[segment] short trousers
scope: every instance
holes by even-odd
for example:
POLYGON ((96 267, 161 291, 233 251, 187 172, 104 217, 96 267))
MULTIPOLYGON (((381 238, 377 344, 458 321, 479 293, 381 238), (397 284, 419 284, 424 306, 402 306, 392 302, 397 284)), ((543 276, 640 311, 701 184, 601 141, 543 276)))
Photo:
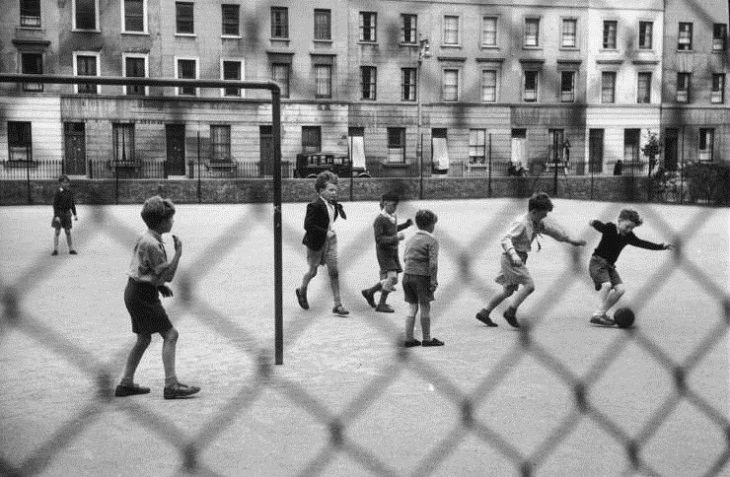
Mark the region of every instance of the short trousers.
POLYGON ((314 250, 308 247, 307 248, 307 262, 309 266, 315 268, 321 265, 326 265, 331 270, 337 270, 338 265, 337 246, 337 237, 335 236, 326 239, 323 247, 319 250, 314 250))
POLYGON ((504 252, 501 256, 501 271, 494 281, 506 288, 517 289, 519 285, 535 285, 529 271, 526 266, 526 263, 528 255, 524 252, 517 252, 522 260, 522 264, 518 266, 513 265, 510 255, 504 252))
POLYGON ((59 214, 60 222, 55 220, 55 215, 52 220, 51 227, 58 230, 62 228, 68 230, 72 229, 72 215, 71 211, 67 211, 59 214))
POLYGON ((623 283, 614 265, 610 263, 604 258, 596 255, 592 255, 589 264, 589 274, 594 283, 596 290, 600 290, 603 283, 610 282, 612 287, 623 283))
POLYGON ((417 304, 428 303, 434 300, 434 293, 430 290, 431 280, 429 276, 415 275, 407 273, 403 275, 402 285, 405 297, 405 301, 410 304, 417 304))
POLYGON ((137 334, 152 334, 165 332, 173 327, 161 303, 158 290, 155 286, 148 283, 139 282, 129 277, 124 294, 124 301, 132 322, 132 331, 137 334))
POLYGON ((391 292, 395 291, 395 286, 398 282, 398 271, 394 270, 380 270, 380 282, 382 286, 382 290, 386 292, 391 292))

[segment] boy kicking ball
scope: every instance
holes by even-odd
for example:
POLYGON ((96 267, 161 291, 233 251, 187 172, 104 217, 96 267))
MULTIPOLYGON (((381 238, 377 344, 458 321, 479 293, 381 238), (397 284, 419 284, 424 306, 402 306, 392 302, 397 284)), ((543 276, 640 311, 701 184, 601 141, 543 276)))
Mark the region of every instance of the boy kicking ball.
MULTIPOLYGON (((531 250, 531 245, 538 235, 543 233, 550 236, 560 242, 566 242, 574 246, 584 246, 586 242, 582 240, 575 240, 560 230, 543 222, 549 212, 553 210, 553 205, 549 195, 541 191, 532 195, 528 202, 528 213, 517 218, 511 225, 507 233, 502 239, 501 272, 495 280, 504 289, 492 298, 485 307, 476 314, 476 319, 488 326, 493 327, 498 326, 489 316, 492 310, 507 298, 515 294, 511 303, 503 315, 506 321, 514 328, 521 328, 516 318, 517 309, 522 303, 535 289, 534 283, 526 264, 528 254, 531 250)), ((540 245, 538 240, 538 250, 540 245)))
POLYGON ((598 309, 593 314, 590 323, 607 326, 613 326, 615 321, 608 317, 608 310, 615 305, 625 292, 625 288, 615 266, 616 261, 624 247, 628 245, 650 250, 667 250, 672 248, 671 244, 659 244, 639 239, 633 232, 634 228, 640 226, 643 222, 638 213, 631 209, 623 209, 619 214, 617 223, 604 223, 598 220, 591 220, 588 224, 603 235, 589 262, 589 273, 599 294, 600 304, 598 309))

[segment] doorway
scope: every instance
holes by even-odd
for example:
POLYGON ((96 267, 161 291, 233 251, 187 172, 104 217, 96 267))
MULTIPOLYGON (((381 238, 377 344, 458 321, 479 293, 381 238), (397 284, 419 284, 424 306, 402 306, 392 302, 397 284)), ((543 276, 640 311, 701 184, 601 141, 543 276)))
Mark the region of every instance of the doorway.
POLYGON ((167 164, 167 175, 185 175, 185 124, 166 124, 167 164))
POLYGON ((85 123, 81 122, 66 122, 64 125, 64 173, 70 175, 86 175, 86 158, 85 135, 85 123))

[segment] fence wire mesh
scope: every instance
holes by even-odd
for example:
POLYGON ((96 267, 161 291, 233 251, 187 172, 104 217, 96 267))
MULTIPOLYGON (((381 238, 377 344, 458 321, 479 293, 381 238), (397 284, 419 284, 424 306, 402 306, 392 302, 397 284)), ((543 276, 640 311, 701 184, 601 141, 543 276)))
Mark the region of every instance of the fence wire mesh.
MULTIPOLYGON (((113 398, 114 387, 127 349, 109 355, 108 349, 88 345, 50 323, 45 308, 37 306, 45 289, 59 282, 64 265, 36 252, 21 270, 6 255, 0 280, 3 313, 0 328, 3 368, 21 366, 8 351, 12 342, 27 338, 75 370, 80 380, 93 383, 95 398, 72 407, 71 415, 51 417, 53 431, 15 456, 13 440, 28 441, 20 435, 5 435, 0 453, 0 474, 11 476, 50 475, 56 472, 53 462, 77 451, 77 440, 112 414, 122 413, 141 431, 175 449, 169 467, 177 470, 150 470, 150 475, 267 475, 266 467, 229 467, 225 473, 205 453, 218 445, 232 446, 229 433, 240 418, 256 420, 257 407, 273 393, 317 425, 324 438, 320 448, 285 475, 330 475, 342 458, 351 472, 372 475, 455 475, 443 467, 449 459, 458 459, 463 445, 497 454, 516 475, 549 475, 578 430, 588 422, 597 429, 595 459, 601 459, 603 446, 614 445, 622 448, 625 466, 606 471, 612 475, 673 475, 655 461, 654 439, 680 409, 689 406, 714 445, 712 458, 674 475, 728 475, 730 454, 727 366, 716 374, 725 377, 717 400, 695 383, 697 375, 708 375, 708 355, 720 352, 727 357, 730 310, 726 274, 723 281, 709 273, 694 237, 708 225, 721 234, 726 210, 695 208, 686 223, 676 225, 677 210, 646 205, 640 209, 657 234, 675 245, 674 251, 648 266, 643 281, 632 285, 637 289, 632 304, 638 316, 649 315, 656 300, 661 300, 671 277, 682 274, 687 291, 712 297, 703 310, 689 310, 686 326, 699 319, 709 323, 687 353, 674 352, 646 325, 618 331, 589 357, 570 352, 571 342, 556 350, 553 341, 542 342, 547 333, 561 333, 546 319, 561 298, 587 282, 587 250, 573 248, 567 255, 567 265, 537 285, 551 292, 531 297, 530 310, 537 310, 519 331, 518 337, 489 357, 490 367, 472 369, 469 378, 456 377, 432 356, 402 348, 402 319, 363 318, 365 329, 392 344, 376 365, 376 376, 364 375, 354 394, 333 403, 319 395, 321 381, 310 382, 273 365, 271 342, 235 311, 227 311, 220 295, 203 294, 196 284, 219 273, 219 266, 241 252, 240 245, 272 232, 270 207, 250 204, 237 218, 223 220, 181 269, 175 282, 176 298, 168 308, 182 334, 192 321, 231 344, 233 353, 248 365, 244 382, 230 376, 234 390, 194 432, 156 402, 113 398), (452 424, 428 433, 427 416, 392 423, 426 434, 427 447, 407 470, 359 432, 360 425, 389 404, 390 390, 406 373, 429 383, 445 406, 440 410, 452 424), (527 366, 550 375, 556 401, 564 412, 548 418, 543 432, 536 432, 528 446, 510 424, 495 416, 511 410, 494 408, 499 396, 527 366), (633 366, 626 358, 630 348, 640 351, 656 375, 672 383, 653 394, 654 400, 630 427, 605 406, 606 383, 617 367, 633 366), (576 369, 575 361, 582 361, 583 370, 576 369)), ((457 205, 474 208, 465 215, 478 223, 467 240, 461 229, 443 218, 437 231, 446 275, 438 292, 434 327, 441 330, 474 325, 473 310, 462 306, 470 292, 483 298, 497 291, 492 277, 506 218, 524 210, 524 200, 486 200, 457 205)), ((103 239, 119 250, 129 250, 140 225, 120 217, 112 206, 88 206, 93 231, 84 233, 84 244, 103 239)), ((373 264, 372 228, 367 220, 358 220, 340 246, 340 276, 361 277, 373 264)), ((290 307, 286 321, 284 353, 311 338, 310 328, 333 326, 326 305, 305 313, 290 307)), ((300 217, 284 221, 285 269, 295 283, 306 262, 301 240, 300 217)), ((427 206, 439 213, 448 203, 403 202, 398 210, 401 217, 412 217, 418 208, 427 206)), ((675 434, 677 450, 693 446, 693 423, 675 434)), ((239 272, 263 283, 271 279, 272 271, 258 265, 239 272)), ((358 286, 342 286, 345 303, 362 303, 358 286)), ((15 405, 3 398, 4 428, 12 430, 15 405)), ((620 205, 603 204, 597 218, 612 221, 620 205)), ((311 302, 329 302, 329 290, 323 286, 312 291, 311 302)), ((466 474, 496 475, 487 460, 466 474)), ((287 460, 285 451, 272 442, 272 459, 287 460)), ((232 440, 239 453, 248 453, 246 438, 232 440)), ((572 228, 591 243, 589 228, 575 224, 572 228)), ((94 300, 94 296, 79 291, 70 301, 94 300)), ((376 204, 349 204, 358 211, 374 209, 376 204)), ((126 475, 123 467, 111 462, 110 472, 126 475)), ((110 270, 92 270, 91 281, 110 270)), ((239 301, 267 299, 248 296, 242 291, 239 301)), ((465 350, 465 359, 482 353, 478 350, 465 350)), ((203 355, 195 358, 211 363, 217 358, 203 355)), ((342 355, 356 353, 344 347, 335 352, 342 355)), ((305 432, 297 438, 305 441, 315 438, 305 432)), ((563 469, 561 475, 588 475, 563 469)), ((328 382, 323 385, 335 390, 341 383, 328 382)), ((290 204, 287 209, 303 209, 305 204, 290 204)), ((720 254, 727 272, 727 250, 720 254)), ((638 387, 652 385, 650 380, 632 384, 638 387)), ((569 207, 598 207, 587 202, 569 207)), ((73 307, 59 311, 73 317, 73 307)), ((33 399, 45 399, 38 388, 33 399)), ((287 432, 298 433, 296 422, 287 432)))

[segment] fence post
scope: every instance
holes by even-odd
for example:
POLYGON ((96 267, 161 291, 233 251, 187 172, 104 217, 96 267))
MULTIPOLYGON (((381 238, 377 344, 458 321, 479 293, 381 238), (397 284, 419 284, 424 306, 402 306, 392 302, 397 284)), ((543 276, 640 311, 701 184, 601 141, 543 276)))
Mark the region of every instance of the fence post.
POLYGON ((119 203, 119 168, 115 166, 113 162, 112 161, 113 168, 114 166, 115 184, 115 204, 118 205, 119 203))
POLYGON ((488 139, 488 197, 491 198, 492 196, 492 135, 490 132, 488 139))
POLYGON ((26 159, 26 176, 27 196, 28 204, 31 205, 32 203, 31 183, 30 178, 30 160, 26 159))
POLYGON ((197 167, 198 171, 197 178, 197 192, 198 202, 201 203, 202 201, 201 180, 200 157, 200 131, 197 131, 197 144, 196 142, 197 150, 197 167))

